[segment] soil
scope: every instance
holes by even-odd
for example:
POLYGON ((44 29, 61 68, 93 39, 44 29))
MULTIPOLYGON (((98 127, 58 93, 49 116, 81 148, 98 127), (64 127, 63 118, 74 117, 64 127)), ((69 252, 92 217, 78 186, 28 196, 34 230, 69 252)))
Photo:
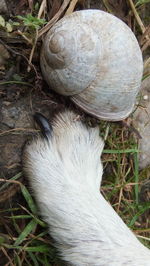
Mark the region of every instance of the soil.
POLYGON ((0 101, 0 115, 1 113, 0 122, 1 133, 0 140, 0 146, 2 153, 0 159, 0 163, 2 175, 6 178, 13 176, 16 173, 21 170, 21 156, 22 148, 27 138, 37 133, 36 132, 33 120, 33 116, 35 112, 39 112, 43 114, 48 118, 53 117, 53 114, 57 112, 58 109, 63 108, 64 104, 59 101, 51 94, 47 96, 46 94, 36 90, 36 89, 21 89, 16 86, 13 86, 6 88, 2 91, 6 94, 0 101))

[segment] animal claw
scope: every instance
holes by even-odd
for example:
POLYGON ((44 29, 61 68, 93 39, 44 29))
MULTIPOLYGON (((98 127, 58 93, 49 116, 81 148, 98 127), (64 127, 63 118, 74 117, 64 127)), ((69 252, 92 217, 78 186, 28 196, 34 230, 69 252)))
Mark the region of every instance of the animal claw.
POLYGON ((52 127, 45 116, 40 113, 36 112, 34 115, 34 119, 36 123, 37 123, 41 130, 41 132, 44 138, 48 139, 48 138, 52 136, 52 129, 53 131, 52 127))

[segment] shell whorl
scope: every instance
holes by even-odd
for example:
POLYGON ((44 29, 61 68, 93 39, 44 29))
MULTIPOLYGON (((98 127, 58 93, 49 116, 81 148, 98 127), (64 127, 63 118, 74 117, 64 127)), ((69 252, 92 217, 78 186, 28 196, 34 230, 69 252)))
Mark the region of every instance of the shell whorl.
POLYGON ((54 87, 57 92, 67 96, 77 94, 85 89, 95 78, 97 74, 97 67, 100 60, 102 46, 101 44, 100 37, 94 30, 87 22, 83 21, 82 22, 83 18, 77 15, 73 17, 71 21, 68 21, 66 17, 58 22, 48 33, 43 46, 41 58, 41 67, 45 78, 52 88, 54 87), (49 74, 48 76, 45 72, 45 67, 49 74), (70 33, 68 27, 71 28, 70 33))

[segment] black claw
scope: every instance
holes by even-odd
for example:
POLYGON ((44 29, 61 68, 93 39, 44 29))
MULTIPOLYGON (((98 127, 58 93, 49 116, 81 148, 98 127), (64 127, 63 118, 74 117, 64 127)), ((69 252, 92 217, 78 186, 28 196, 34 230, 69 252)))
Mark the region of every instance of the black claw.
POLYGON ((52 136, 52 127, 49 123, 46 117, 44 116, 40 113, 36 112, 34 115, 34 119, 36 123, 37 123, 41 130, 42 135, 47 139, 52 136))

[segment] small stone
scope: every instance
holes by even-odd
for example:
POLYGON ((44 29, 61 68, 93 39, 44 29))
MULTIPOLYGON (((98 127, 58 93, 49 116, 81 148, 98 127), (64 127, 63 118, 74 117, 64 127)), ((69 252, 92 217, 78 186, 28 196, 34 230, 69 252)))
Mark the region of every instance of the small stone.
POLYGON ((139 132, 142 138, 142 139, 139 140, 139 148, 140 152, 139 153, 139 165, 140 169, 143 169, 149 166, 150 166, 150 100, 149 102, 150 96, 150 77, 147 77, 142 83, 142 92, 143 94, 140 106, 138 107, 133 116, 133 125, 139 132))
POLYGON ((11 102, 7 101, 3 101, 3 105, 7 106, 11 105, 11 102))
POLYGON ((143 98, 144 100, 148 100, 148 95, 144 95, 143 98))

